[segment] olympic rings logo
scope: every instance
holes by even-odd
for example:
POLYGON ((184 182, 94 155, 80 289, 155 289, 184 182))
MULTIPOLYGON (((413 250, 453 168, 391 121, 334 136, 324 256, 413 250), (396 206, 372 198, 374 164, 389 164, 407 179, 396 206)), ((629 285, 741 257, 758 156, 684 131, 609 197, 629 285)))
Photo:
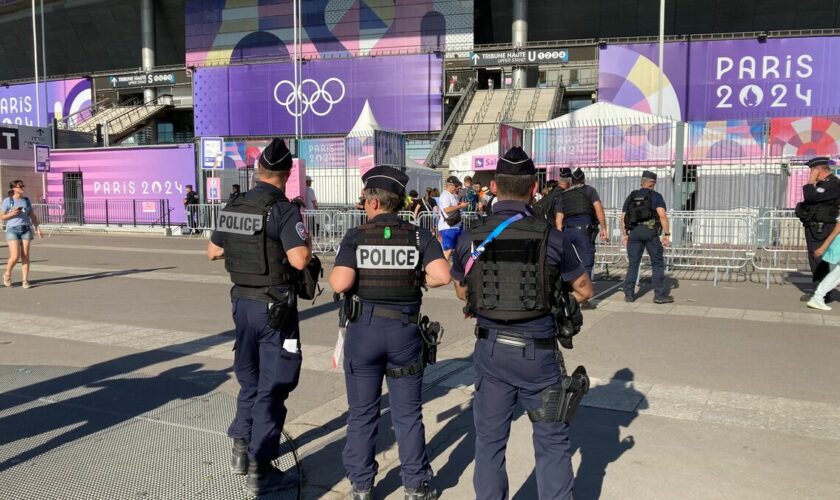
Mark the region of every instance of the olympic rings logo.
POLYGON ((288 80, 282 80, 275 85, 273 93, 275 101, 286 109, 291 116, 301 117, 309 111, 320 117, 325 116, 331 112, 334 105, 343 100, 346 91, 344 83, 339 78, 331 77, 321 85, 313 79, 304 79, 296 89, 293 82, 288 80), (299 98, 300 102, 297 111, 295 104, 299 98), (281 93, 281 89, 287 90, 281 93))

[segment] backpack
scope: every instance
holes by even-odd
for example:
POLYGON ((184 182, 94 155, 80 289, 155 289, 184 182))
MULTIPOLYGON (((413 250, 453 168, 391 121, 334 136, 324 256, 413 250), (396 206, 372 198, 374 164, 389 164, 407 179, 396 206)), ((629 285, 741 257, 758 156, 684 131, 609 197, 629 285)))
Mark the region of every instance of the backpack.
POLYGON ((641 223, 654 219, 656 214, 652 206, 652 191, 641 192, 643 190, 637 190, 632 192, 629 198, 627 217, 627 225, 632 228, 641 223))
POLYGON ((555 188, 544 196, 532 206, 532 211, 535 216, 543 218, 553 224, 554 222, 554 216, 555 210, 554 208, 556 199, 562 191, 558 188, 555 188))

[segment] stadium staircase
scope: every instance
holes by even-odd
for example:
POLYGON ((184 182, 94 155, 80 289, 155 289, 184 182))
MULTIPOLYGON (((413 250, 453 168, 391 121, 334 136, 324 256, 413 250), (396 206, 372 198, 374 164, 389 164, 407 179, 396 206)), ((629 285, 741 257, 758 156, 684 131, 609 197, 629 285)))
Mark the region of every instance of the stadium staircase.
POLYGON ((102 134, 108 133, 108 144, 115 144, 147 125, 155 116, 164 110, 173 106, 172 96, 168 94, 161 94, 153 99, 143 102, 137 101, 115 105, 109 100, 103 100, 64 118, 57 120, 57 130, 66 131, 94 136, 98 127, 102 124, 102 134))
POLYGON ((492 142, 498 139, 499 123, 505 123, 526 128, 547 121, 553 117, 562 99, 563 87, 489 90, 475 90, 475 80, 466 89, 464 96, 455 108, 427 158, 426 164, 434 168, 448 168, 451 157, 492 142))

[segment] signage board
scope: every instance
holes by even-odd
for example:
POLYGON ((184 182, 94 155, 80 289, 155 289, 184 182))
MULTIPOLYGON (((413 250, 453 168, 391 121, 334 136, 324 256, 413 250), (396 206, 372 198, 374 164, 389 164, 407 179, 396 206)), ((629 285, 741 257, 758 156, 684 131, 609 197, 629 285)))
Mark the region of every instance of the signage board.
POLYGON ((378 130, 374 130, 374 163, 378 166, 389 166, 397 168, 401 168, 405 166, 405 138, 404 134, 393 132, 378 130))
POLYGON ((220 177, 208 177, 206 180, 206 198, 208 201, 212 201, 216 202, 221 201, 221 190, 222 190, 220 177))
POLYGON ((564 63, 569 61, 569 53, 568 49, 514 49, 507 51, 485 52, 474 52, 470 53, 470 61, 473 66, 517 66, 532 65, 564 63))
POLYGON ((202 137, 200 141, 201 168, 204 170, 223 168, 223 164, 225 145, 223 137, 202 137))
POLYGON ((168 72, 164 73, 144 73, 132 74, 114 75, 107 77, 107 81, 110 87, 116 89, 122 88, 143 87, 166 86, 172 85, 179 83, 175 72, 168 72))
POLYGON ((38 144, 34 145, 35 171, 39 173, 48 173, 50 170, 50 147, 47 145, 38 144))

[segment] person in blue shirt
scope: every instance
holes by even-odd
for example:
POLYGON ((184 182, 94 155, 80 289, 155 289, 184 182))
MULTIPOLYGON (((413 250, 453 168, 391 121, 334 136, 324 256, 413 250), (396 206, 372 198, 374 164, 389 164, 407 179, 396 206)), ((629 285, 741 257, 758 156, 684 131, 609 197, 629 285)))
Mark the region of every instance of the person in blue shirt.
POLYGON ((623 288, 626 302, 635 302, 635 288, 643 253, 646 249, 649 255, 652 269, 652 279, 654 287, 654 303, 659 304, 673 303, 674 299, 668 294, 665 284, 664 246, 670 245, 670 227, 664 199, 661 194, 655 191, 657 174, 644 170, 640 189, 633 191, 624 202, 622 217, 623 242, 627 247, 629 265, 623 288))
POLYGON ((9 256, 3 277, 4 286, 12 287, 12 273, 17 262, 21 261, 22 277, 22 287, 26 289, 32 287, 29 281, 30 261, 30 247, 34 232, 41 239, 42 234, 37 217, 32 209, 32 203, 24 194, 25 185, 22 180, 15 180, 10 183, 9 196, 3 200, 1 220, 5 222, 6 228, 5 235, 9 250, 9 256))
POLYGON ((573 479, 568 420, 538 416, 546 409, 542 399, 565 378, 561 369, 562 355, 558 350, 558 330, 552 312, 560 279, 571 287, 574 298, 578 303, 587 302, 593 295, 592 284, 567 238, 544 218, 534 216, 528 204, 538 187, 534 164, 522 149, 518 147, 510 150, 499 161, 491 185, 499 200, 494 206, 491 214, 460 235, 454 253, 452 272, 457 296, 467 302, 467 311, 477 319, 474 363, 476 374, 473 408, 476 431, 474 485, 476 498, 481 500, 509 498, 509 488, 505 465, 505 452, 516 405, 521 404, 533 422, 537 485, 541 498, 572 499, 573 479), (503 228, 478 257, 472 252, 499 229, 503 228))

